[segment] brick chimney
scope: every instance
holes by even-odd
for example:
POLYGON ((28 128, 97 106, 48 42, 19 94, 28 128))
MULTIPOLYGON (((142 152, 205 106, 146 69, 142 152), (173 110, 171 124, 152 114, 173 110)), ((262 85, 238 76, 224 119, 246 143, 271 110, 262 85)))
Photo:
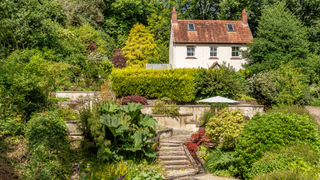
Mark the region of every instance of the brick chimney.
POLYGON ((243 9, 242 12, 241 16, 241 20, 244 25, 248 24, 248 12, 247 14, 245 9, 243 9))
POLYGON ((171 20, 173 24, 176 23, 177 23, 177 12, 174 6, 172 12, 172 16, 171 20))

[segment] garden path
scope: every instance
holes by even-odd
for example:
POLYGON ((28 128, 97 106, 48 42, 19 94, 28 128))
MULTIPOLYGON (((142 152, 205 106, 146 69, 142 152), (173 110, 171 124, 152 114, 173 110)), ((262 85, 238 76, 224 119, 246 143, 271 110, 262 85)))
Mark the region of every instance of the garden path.
POLYGON ((305 106, 307 107, 305 107, 309 112, 315 119, 318 123, 320 126, 320 107, 305 106))
MULTIPOLYGON (((195 170, 195 169, 191 167, 190 168, 191 163, 186 165, 190 167, 178 169, 168 168, 166 168, 166 163, 168 163, 168 159, 169 160, 175 161, 175 159, 179 159, 183 161, 187 159, 187 156, 184 155, 184 157, 178 154, 176 154, 172 156, 166 156, 170 158, 163 157, 165 158, 162 160, 163 166, 166 170, 167 175, 167 179, 184 180, 238 180, 234 178, 230 178, 215 176, 209 173, 203 173, 197 174, 199 170, 195 170), (195 173, 193 172, 198 171, 195 173)), ((182 147, 182 142, 185 142, 189 140, 191 136, 192 132, 185 131, 181 130, 173 129, 173 134, 171 137, 163 139, 160 140, 160 144, 159 153, 167 153, 172 152, 172 153, 176 152, 176 153, 180 151, 182 147), (178 146, 172 147, 168 149, 160 149, 165 147, 160 145, 168 145, 169 141, 173 144, 179 144, 178 146)), ((159 154, 160 158, 161 154, 159 154)))

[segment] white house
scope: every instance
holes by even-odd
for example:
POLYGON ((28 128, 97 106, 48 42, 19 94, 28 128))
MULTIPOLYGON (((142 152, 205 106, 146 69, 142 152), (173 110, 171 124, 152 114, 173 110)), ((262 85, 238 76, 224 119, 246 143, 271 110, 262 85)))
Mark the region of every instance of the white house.
POLYGON ((232 20, 177 20, 177 11, 173 8, 172 14, 169 50, 169 63, 174 68, 199 68, 197 67, 209 68, 216 65, 221 65, 224 61, 235 67, 238 71, 246 61, 242 57, 240 50, 247 50, 246 43, 250 43, 253 38, 247 21, 248 14, 244 9, 242 12, 240 21, 232 20))

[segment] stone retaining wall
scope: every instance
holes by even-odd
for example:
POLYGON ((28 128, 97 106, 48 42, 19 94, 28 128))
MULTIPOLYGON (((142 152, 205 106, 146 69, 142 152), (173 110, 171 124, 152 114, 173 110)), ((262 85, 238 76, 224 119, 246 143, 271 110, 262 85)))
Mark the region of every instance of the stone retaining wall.
MULTIPOLYGON (((210 110, 210 105, 178 105, 176 106, 181 108, 180 109, 179 113, 182 114, 193 114, 193 116, 187 116, 185 120, 183 121, 188 122, 200 122, 199 118, 201 114, 205 111, 210 110)), ((251 118, 258 112, 262 114, 264 113, 264 107, 263 105, 243 104, 239 104, 237 105, 229 105, 229 109, 235 110, 236 109, 240 110, 244 115, 249 117, 251 118)), ((144 107, 146 108, 142 109, 142 113, 152 114, 152 108, 155 106, 146 106, 144 107)))
POLYGON ((99 93, 100 92, 90 91, 56 91, 55 93, 55 97, 68 98, 71 100, 78 100, 80 98, 92 98, 98 95, 99 93))

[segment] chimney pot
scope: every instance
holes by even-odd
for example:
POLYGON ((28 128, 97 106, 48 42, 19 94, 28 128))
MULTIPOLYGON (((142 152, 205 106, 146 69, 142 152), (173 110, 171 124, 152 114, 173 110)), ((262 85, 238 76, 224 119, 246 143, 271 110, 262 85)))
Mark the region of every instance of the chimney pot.
POLYGON ((176 7, 173 7, 172 14, 172 20, 171 18, 172 23, 177 23, 177 12, 175 8, 176 7))
POLYGON ((243 24, 248 24, 248 12, 247 14, 245 9, 243 9, 242 12, 241 16, 241 20, 243 24))

